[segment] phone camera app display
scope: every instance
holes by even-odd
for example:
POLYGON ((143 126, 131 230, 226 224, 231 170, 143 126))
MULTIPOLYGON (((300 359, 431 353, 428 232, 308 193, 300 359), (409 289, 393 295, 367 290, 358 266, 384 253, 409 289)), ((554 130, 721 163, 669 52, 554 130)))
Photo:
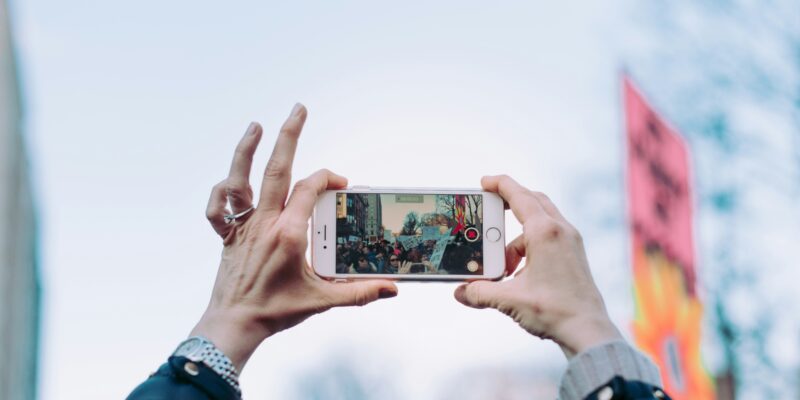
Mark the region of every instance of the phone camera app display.
POLYGON ((336 193, 336 274, 434 274, 483 275, 483 239, 482 195, 416 194, 336 193))

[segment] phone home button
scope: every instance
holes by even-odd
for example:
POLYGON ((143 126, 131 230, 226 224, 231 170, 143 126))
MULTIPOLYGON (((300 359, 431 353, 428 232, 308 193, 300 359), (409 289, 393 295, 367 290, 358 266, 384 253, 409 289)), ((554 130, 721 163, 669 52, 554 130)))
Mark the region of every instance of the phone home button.
POLYGON ((489 228, 486 233, 486 237, 489 241, 493 242, 497 242, 501 237, 501 234, 498 228, 489 228))

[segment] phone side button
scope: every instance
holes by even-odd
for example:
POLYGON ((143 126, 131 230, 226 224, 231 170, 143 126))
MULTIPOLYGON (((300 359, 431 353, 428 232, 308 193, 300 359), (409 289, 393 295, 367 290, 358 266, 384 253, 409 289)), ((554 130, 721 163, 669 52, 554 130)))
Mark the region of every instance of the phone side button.
POLYGON ((489 228, 486 233, 486 237, 489 241, 493 242, 497 242, 501 238, 501 234, 498 228, 489 228))

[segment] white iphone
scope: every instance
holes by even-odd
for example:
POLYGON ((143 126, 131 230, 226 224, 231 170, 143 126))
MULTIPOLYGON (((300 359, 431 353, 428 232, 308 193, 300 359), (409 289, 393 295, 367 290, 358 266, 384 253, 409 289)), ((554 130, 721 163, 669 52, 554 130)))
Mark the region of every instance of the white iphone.
POLYGON ((330 279, 380 278, 406 280, 446 280, 459 281, 485 279, 496 280, 503 277, 505 268, 504 202, 497 194, 477 190, 402 188, 373 188, 357 186, 349 189, 324 192, 317 201, 313 215, 311 248, 313 268, 318 275, 330 279))

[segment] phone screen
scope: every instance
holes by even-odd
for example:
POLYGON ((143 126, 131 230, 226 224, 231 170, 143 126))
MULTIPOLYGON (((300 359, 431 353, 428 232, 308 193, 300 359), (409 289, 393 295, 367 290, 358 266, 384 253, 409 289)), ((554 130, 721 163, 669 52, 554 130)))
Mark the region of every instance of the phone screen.
POLYGON ((483 209, 482 195, 385 193, 336 193, 336 274, 438 274, 483 275, 483 209))

